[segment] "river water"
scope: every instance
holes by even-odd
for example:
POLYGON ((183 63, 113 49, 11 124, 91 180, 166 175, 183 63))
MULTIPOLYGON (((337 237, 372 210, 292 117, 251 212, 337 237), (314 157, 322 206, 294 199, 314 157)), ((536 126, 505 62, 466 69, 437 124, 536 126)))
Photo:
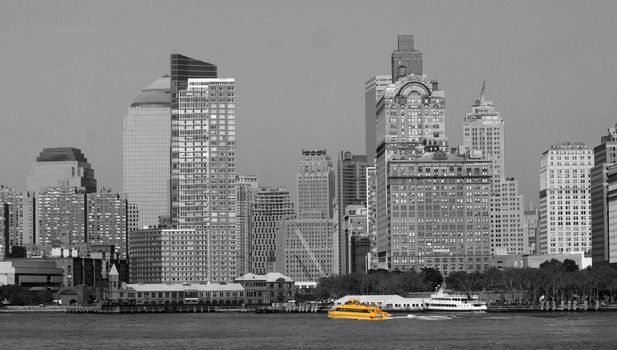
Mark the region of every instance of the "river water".
POLYGON ((168 314, 119 314, 111 315, 44 313, 31 313, 27 314, 9 313, 0 314, 0 349, 162 349, 400 349, 449 349, 453 348, 476 349, 617 349, 617 313, 612 312, 544 313, 497 314, 493 313, 467 314, 401 314, 385 321, 329 320, 326 314, 256 314, 242 313, 168 314))

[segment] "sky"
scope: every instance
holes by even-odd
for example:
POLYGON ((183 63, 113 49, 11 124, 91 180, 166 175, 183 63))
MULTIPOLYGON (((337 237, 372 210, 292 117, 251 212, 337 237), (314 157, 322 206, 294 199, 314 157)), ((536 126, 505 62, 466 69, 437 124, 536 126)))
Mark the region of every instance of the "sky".
POLYGON ((486 95, 501 113, 506 125, 506 176, 518 179, 526 203, 538 201, 538 172, 541 154, 557 141, 580 141, 594 147, 617 121, 617 1, 365 1, 0 1, 0 162, 0 183, 24 191, 30 167, 43 148, 67 146, 80 148, 93 166, 98 185, 122 192, 122 124, 128 108, 141 89, 169 71, 169 53, 179 53, 218 65, 219 77, 235 77, 237 86, 237 174, 256 174, 264 186, 286 186, 295 195, 297 165, 302 149, 326 149, 335 162, 340 149, 364 155, 364 84, 371 76, 390 73, 390 58, 398 34, 415 34, 415 47, 423 52, 423 69, 430 79, 438 80, 446 95, 446 133, 452 147, 462 143, 462 122, 486 80, 486 95))

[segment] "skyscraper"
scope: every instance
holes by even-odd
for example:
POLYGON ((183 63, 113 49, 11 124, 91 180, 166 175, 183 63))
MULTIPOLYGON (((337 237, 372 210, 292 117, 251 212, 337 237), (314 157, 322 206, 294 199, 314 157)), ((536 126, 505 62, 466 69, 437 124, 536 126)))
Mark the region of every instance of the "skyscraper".
POLYGON ((559 254, 573 252, 590 252, 591 246, 590 170, 593 166, 592 152, 587 145, 581 143, 559 142, 543 153, 541 158, 540 173, 540 180, 539 231, 537 245, 541 254, 559 254))
MULTIPOLYGON (((180 156, 181 142, 187 141, 187 134, 184 130, 182 137, 180 134, 181 123, 178 121, 181 113, 179 105, 179 92, 187 89, 189 78, 217 78, 217 68, 215 65, 178 54, 171 54, 170 62, 171 114, 171 220, 172 224, 178 225, 180 216, 179 214, 180 206, 178 197, 179 195, 179 186, 178 182, 183 175, 180 174, 186 170, 179 168, 180 156)), ((207 144, 207 134, 196 138, 194 142, 201 144, 207 144)), ((181 127, 185 127, 185 122, 183 122, 181 127)), ((205 104, 200 102, 199 107, 205 104)), ((204 129, 201 133, 207 133, 204 129)))
POLYGON ((291 200, 289 192, 286 188, 260 188, 255 194, 251 212, 252 231, 251 234, 250 272, 256 274, 263 274, 274 271, 274 265, 277 247, 277 240, 276 235, 279 226, 283 221, 293 219, 295 216, 294 206, 291 200))
POLYGON ((302 157, 299 163, 297 175, 298 201, 297 209, 299 217, 310 218, 322 218, 324 219, 333 217, 332 206, 335 193, 335 175, 330 157, 326 154, 326 150, 302 150, 302 157))
POLYGON ((128 201, 136 205, 139 213, 137 225, 140 227, 159 224, 159 218, 168 218, 170 214, 170 162, 171 108, 170 77, 165 75, 143 89, 131 105, 124 119, 123 136, 123 185, 128 201))
POLYGON ((387 86, 391 84, 392 80, 392 75, 377 75, 366 81, 365 86, 365 150, 368 164, 372 166, 374 165, 376 145, 376 107, 377 103, 382 96, 387 86))
POLYGON ((115 193, 108 189, 104 189, 99 192, 86 194, 86 213, 87 217, 86 222, 86 242, 91 245, 114 245, 115 251, 122 259, 126 259, 127 245, 127 221, 128 205, 126 195, 115 193))
POLYGON ((594 166, 591 170, 591 187, 590 191, 591 201, 592 255, 592 261, 593 265, 605 263, 609 260, 609 217, 607 197, 608 197, 608 168, 617 163, 617 126, 609 129, 607 135, 602 136, 600 144, 594 148, 594 166))
POLYGON ((339 271, 343 274, 348 273, 348 265, 349 258, 345 236, 345 223, 344 219, 346 215, 347 206, 354 205, 366 204, 366 169, 367 167, 366 156, 362 155, 354 155, 350 152, 341 151, 339 154, 337 168, 337 189, 338 211, 339 247, 339 260, 340 258, 339 271))
POLYGON ((236 219, 238 251, 238 274, 243 275, 250 272, 250 264, 251 242, 252 239, 251 232, 253 224, 252 221, 252 212, 251 207, 254 200, 255 194, 259 188, 257 176, 251 175, 238 175, 236 183, 236 219))
POLYGON ((94 175, 94 171, 82 152, 79 149, 70 147, 58 147, 56 148, 45 148, 39 155, 31 167, 30 174, 27 180, 27 191, 32 192, 37 192, 49 187, 65 186, 72 187, 83 187, 86 193, 96 192, 97 187, 97 183, 94 175))
POLYGON ((86 194, 84 189, 79 187, 65 186, 48 187, 44 190, 36 193, 36 225, 35 244, 39 246, 62 246, 66 247, 86 244, 87 239, 85 220, 87 216, 86 209, 86 194))
POLYGON ((398 35, 398 46, 396 50, 394 50, 391 56, 391 82, 394 83, 399 79, 403 78, 411 74, 421 76, 422 74, 422 52, 414 49, 414 35, 398 35))
POLYGON ((22 246, 24 242, 23 241, 23 194, 1 184, 0 189, 0 256, 7 251, 10 251, 11 247, 16 246, 22 246), (3 205, 7 205, 7 211, 6 214, 3 205), (8 231, 5 230, 5 225, 8 229, 8 231))
POLYGON ((465 117, 463 131, 464 147, 474 154, 490 161, 489 173, 491 177, 491 253, 500 255, 509 254, 521 254, 528 253, 527 237, 524 233, 524 203, 523 196, 518 193, 518 181, 512 178, 505 178, 505 134, 504 121, 492 102, 485 97, 485 83, 483 83, 479 99, 472 105, 471 110, 465 117))

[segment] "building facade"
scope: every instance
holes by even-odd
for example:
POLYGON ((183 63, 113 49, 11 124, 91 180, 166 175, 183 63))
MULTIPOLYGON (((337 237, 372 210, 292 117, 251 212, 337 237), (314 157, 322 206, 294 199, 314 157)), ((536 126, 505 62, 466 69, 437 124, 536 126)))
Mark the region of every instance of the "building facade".
POLYGON ((131 105, 124 119, 123 130, 123 188, 128 200, 138 208, 139 214, 137 226, 141 227, 160 224, 160 218, 168 218, 170 214, 170 166, 171 110, 170 77, 165 75, 144 88, 131 105))
POLYGON ((86 224, 86 242, 90 245, 114 245, 116 254, 122 259, 126 259, 128 226, 128 204, 125 194, 114 193, 110 190, 103 189, 99 192, 86 194, 86 211, 87 215, 86 224))
POLYGON ((591 202, 591 216, 592 240, 591 244, 592 258, 594 264, 599 264, 606 263, 609 259, 609 227, 608 192, 608 168, 617 163, 617 134, 616 127, 608 129, 608 134, 601 138, 601 143, 594 148, 594 165, 591 171, 591 186, 590 190, 591 202))
POLYGON ((97 188, 97 183, 94 175, 94 171, 82 152, 79 149, 70 147, 59 147, 55 148, 45 148, 36 159, 31 168, 29 176, 27 179, 27 191, 32 192, 38 192, 46 188, 51 187, 65 186, 70 187, 83 187, 85 192, 89 193, 96 192, 97 188))
POLYGON ((299 163, 297 175, 297 191, 298 199, 297 204, 298 216, 309 218, 314 218, 329 219, 333 218, 333 202, 335 194, 335 177, 332 162, 325 150, 302 150, 302 157, 299 163))
POLYGON ((540 180, 539 231, 537 244, 541 254, 556 254, 576 252, 590 252, 591 247, 590 171, 593 166, 593 157, 591 149, 587 146, 581 143, 559 142, 543 153, 541 158, 540 173, 540 180))
POLYGON ((24 242, 23 237, 23 206, 24 202, 23 193, 18 192, 11 188, 1 185, 0 188, 0 256, 4 256, 8 257, 13 246, 23 246, 24 242))
MULTIPOLYGON (((367 187, 366 176, 366 169, 368 164, 365 155, 354 155, 350 152, 341 151, 339 155, 337 169, 337 192, 338 224, 339 250, 338 255, 340 259, 338 270, 343 274, 349 273, 349 258, 345 235, 345 223, 344 219, 346 215, 348 205, 362 205, 366 208, 367 187)), ((363 223, 366 224, 366 216, 363 223)))
POLYGON ((295 214, 294 206, 291 200, 289 191, 285 188, 260 188, 255 194, 253 203, 251 207, 251 233, 250 272, 256 274, 264 274, 274 271, 274 263, 276 258, 277 244, 277 233, 280 223, 294 218, 295 214))
POLYGON ((281 222, 276 233, 276 256, 275 271, 284 274, 297 281, 316 281, 320 278, 329 275, 338 274, 337 244, 338 245, 334 221, 330 219, 306 218, 299 218, 281 222))
POLYGON ((257 176, 251 175, 238 175, 236 182, 236 219, 238 250, 238 266, 239 274, 243 275, 249 272, 251 259, 250 254, 252 250, 251 245, 252 235, 251 237, 252 225, 252 204, 254 200, 255 193, 259 188, 257 176))
POLYGON ((367 162, 370 166, 374 166, 376 145, 376 105, 380 98, 382 97, 385 90, 392 82, 392 75, 376 75, 365 82, 365 145, 365 151, 367 162))

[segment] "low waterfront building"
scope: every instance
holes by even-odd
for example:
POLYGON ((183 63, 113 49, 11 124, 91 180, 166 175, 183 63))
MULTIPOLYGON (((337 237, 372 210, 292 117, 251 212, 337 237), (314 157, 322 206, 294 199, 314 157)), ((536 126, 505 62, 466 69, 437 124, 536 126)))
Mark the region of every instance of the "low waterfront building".
POLYGON ((18 285, 33 290, 46 290, 54 292, 59 290, 62 284, 63 278, 63 270, 57 267, 54 262, 50 261, 31 259, 18 259, 7 261, 0 261, 0 286, 5 285, 18 285))
POLYGON ((424 306, 424 298, 407 298, 397 295, 350 295, 337 299, 334 303, 334 305, 340 305, 344 304, 351 299, 355 299, 362 303, 369 304, 373 304, 379 307, 384 311, 414 311, 423 310, 424 306))
POLYGON ((148 305, 163 304, 172 305, 177 304, 214 305, 238 306, 250 304, 252 300, 246 298, 246 292, 240 283, 210 283, 204 284, 200 283, 194 284, 190 283, 158 284, 131 284, 121 283, 118 291, 110 290, 110 295, 119 297, 116 301, 134 305, 148 305))
POLYGON ((248 273, 234 280, 234 282, 241 284, 246 291, 246 297, 250 304, 259 304, 268 305, 277 302, 285 302, 294 298, 295 294, 295 285, 292 279, 280 273, 268 273, 264 275, 257 275, 252 273, 248 273))

